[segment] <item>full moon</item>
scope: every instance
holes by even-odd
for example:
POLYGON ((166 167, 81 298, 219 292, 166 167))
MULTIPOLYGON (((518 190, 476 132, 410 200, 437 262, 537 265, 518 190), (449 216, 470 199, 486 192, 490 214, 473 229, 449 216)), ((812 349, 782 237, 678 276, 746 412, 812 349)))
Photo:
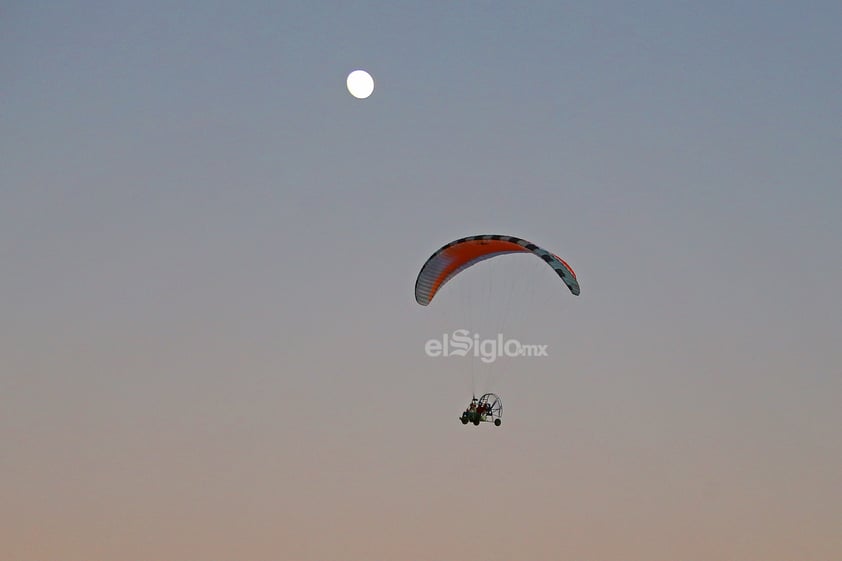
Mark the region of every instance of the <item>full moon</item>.
POLYGON ((348 75, 347 80, 347 89, 355 98, 362 99, 368 98, 372 93, 374 89, 374 81, 371 75, 367 72, 363 70, 355 70, 348 75))

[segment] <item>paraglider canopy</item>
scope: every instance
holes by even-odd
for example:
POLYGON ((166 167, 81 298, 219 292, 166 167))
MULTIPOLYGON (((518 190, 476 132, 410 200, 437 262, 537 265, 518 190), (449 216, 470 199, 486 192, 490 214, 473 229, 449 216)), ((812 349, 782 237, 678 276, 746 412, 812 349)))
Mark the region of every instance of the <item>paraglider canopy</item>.
POLYGON ((462 271, 484 260, 502 255, 521 252, 530 253, 545 261, 558 275, 574 295, 580 295, 580 289, 575 273, 567 263, 556 255, 524 239, 503 235, 481 235, 462 238, 447 244, 435 252, 424 264, 417 278, 415 288, 415 298, 418 303, 425 306, 429 304, 442 286, 462 271))

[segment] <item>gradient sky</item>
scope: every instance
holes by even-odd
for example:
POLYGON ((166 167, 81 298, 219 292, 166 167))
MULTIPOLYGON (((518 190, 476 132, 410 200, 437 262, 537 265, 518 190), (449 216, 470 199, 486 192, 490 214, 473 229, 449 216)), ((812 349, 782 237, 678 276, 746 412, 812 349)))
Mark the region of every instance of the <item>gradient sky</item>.
POLYGON ((0 10, 0 555, 1 561, 194 560, 422 560, 825 561, 842 558, 842 127, 842 3, 828 2, 306 2, 4 2, 0 10), (415 274, 432 251, 454 238, 479 233, 518 234, 560 254, 577 270, 583 294, 574 298, 548 269, 524 256, 506 257, 496 270, 506 283, 528 275, 531 299, 518 306, 513 336, 549 346, 550 358, 499 362, 494 387, 506 404, 504 426, 462 427, 456 418, 470 396, 470 363, 424 357, 424 341, 459 326, 457 293, 477 289, 494 266, 483 264, 448 286, 428 309, 413 301, 415 274), (357 101, 345 90, 345 76, 364 67, 377 81, 373 97, 357 101))

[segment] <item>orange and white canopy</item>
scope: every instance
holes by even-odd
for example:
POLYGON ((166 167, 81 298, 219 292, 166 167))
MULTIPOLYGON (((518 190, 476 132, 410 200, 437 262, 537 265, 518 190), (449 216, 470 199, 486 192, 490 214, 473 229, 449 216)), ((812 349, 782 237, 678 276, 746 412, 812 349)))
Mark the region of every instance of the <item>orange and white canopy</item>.
POLYGON ((501 255, 522 252, 532 253, 547 263, 558 275, 574 295, 580 295, 580 289, 575 273, 567 263, 556 255, 526 240, 512 236, 500 235, 479 235, 462 238, 449 243, 438 250, 426 261, 417 278, 415 289, 415 299, 421 305, 428 305, 442 286, 463 270, 481 261, 501 255))

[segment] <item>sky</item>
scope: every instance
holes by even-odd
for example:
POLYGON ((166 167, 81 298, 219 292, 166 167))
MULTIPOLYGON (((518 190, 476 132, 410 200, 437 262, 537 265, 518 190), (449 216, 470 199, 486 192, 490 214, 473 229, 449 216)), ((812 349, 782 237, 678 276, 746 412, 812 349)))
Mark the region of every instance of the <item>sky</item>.
POLYGON ((3 2, 0 17, 0 561, 434 559, 825 561, 842 557, 842 220, 842 5, 837 2, 303 2, 3 2), (464 271, 426 308, 413 301, 414 278, 429 255, 453 238, 484 233, 519 235, 561 255, 576 271, 583 292, 575 298, 541 261, 509 255, 464 271), (502 359, 490 367, 467 359, 426 357, 425 342, 462 327, 487 335, 502 313, 505 336, 548 346, 548 357, 502 359), (498 392, 505 405, 503 426, 462 427, 457 418, 474 390, 498 392), (348 95, 344 78, 357 67, 372 73, 376 91, 365 101, 348 95))

